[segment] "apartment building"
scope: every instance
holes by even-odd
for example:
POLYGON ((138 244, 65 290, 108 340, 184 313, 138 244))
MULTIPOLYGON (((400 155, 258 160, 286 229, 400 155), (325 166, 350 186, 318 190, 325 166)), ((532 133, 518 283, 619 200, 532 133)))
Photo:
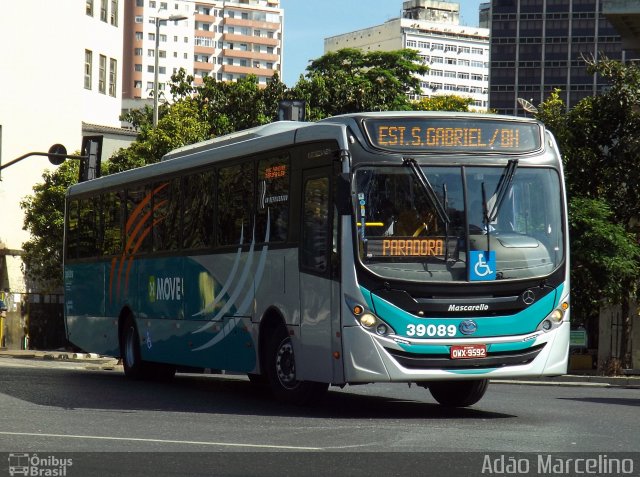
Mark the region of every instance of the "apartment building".
POLYGON ((176 0, 168 1, 146 0, 126 0, 125 16, 126 20, 124 62, 123 97, 133 99, 149 98, 153 95, 157 52, 159 98, 169 95, 167 89, 172 74, 183 68, 189 74, 194 75, 196 84, 201 83, 204 77, 211 76, 220 81, 233 81, 251 74, 257 76, 259 84, 264 85, 276 73, 282 77, 282 56, 283 12, 280 8, 280 0, 176 0))
POLYGON ((459 3, 429 0, 411 0, 403 2, 402 18, 392 19, 380 25, 324 39, 324 53, 335 51, 344 48, 356 48, 365 51, 389 51, 406 48, 415 49, 430 68, 426 75, 420 77, 423 97, 431 97, 439 95, 455 95, 473 98, 472 108, 479 111, 486 111, 488 102, 489 30, 486 28, 463 26, 459 24, 459 3))
MULTIPOLYGON (((638 58, 638 53, 626 50, 619 33, 608 19, 602 7, 609 2, 600 0, 516 0, 510 1, 492 0, 491 5, 491 49, 489 106, 499 113, 524 115, 518 104, 518 97, 536 104, 544 101, 556 87, 562 90, 562 98, 570 109, 583 98, 597 93, 608 86, 603 80, 588 73, 585 58, 599 58, 602 54, 611 59, 626 61, 638 58)), ((611 2, 620 5, 633 3, 636 11, 638 2, 611 2)))

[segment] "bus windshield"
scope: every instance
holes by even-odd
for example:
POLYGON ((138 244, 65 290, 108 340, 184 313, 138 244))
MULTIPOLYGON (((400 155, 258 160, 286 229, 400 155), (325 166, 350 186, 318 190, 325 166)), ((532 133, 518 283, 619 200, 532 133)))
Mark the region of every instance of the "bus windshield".
POLYGON ((435 281, 504 280, 547 276, 559 266, 564 257, 562 212, 556 205, 561 202, 560 179, 557 172, 550 168, 516 167, 511 163, 503 167, 435 166, 421 166, 419 175, 406 159, 403 166, 362 166, 354 173, 357 199, 356 221, 360 261, 370 271, 384 278, 423 282, 435 281), (491 273, 472 271, 471 263, 479 252, 489 252, 491 273))

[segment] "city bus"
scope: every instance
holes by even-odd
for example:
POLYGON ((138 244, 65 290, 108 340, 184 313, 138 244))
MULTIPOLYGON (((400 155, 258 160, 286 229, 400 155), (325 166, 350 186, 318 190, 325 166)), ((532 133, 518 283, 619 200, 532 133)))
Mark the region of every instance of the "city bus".
POLYGON ((371 383, 414 383, 429 390, 435 401, 446 407, 467 407, 481 400, 491 379, 560 375, 567 371, 569 336, 569 272, 567 211, 561 159, 554 137, 538 120, 474 113, 413 112, 377 112, 337 116, 313 123, 282 121, 179 148, 165 155, 158 163, 72 185, 66 196, 64 261, 65 323, 68 340, 84 351, 121 357, 127 378, 171 378, 177 369, 246 374, 254 385, 268 387, 277 399, 292 403, 305 403, 322 395, 329 387, 371 383))

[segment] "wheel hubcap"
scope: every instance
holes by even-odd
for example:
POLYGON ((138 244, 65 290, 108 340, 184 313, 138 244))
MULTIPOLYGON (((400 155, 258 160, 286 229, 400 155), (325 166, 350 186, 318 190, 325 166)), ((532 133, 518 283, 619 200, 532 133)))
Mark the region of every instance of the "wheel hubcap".
POLYGON ((295 363, 292 345, 290 339, 288 338, 282 341, 278 350, 276 360, 276 370, 278 378, 282 386, 290 389, 295 388, 298 384, 295 373, 295 363))

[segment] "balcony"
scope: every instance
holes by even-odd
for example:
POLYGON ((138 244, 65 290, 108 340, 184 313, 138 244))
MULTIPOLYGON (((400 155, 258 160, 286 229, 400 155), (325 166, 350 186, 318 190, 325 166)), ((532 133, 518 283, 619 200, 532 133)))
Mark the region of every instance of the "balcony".
POLYGON ((237 49, 224 49, 222 54, 226 57, 242 58, 254 60, 260 60, 270 62, 278 62, 280 59, 278 55, 274 54, 261 53, 250 51, 244 51, 237 49))
POLYGON ((241 35, 225 33, 223 36, 223 40, 227 42, 242 43, 253 44, 257 44, 275 47, 279 45, 279 39, 275 38, 241 35))
POLYGON ((280 30, 280 24, 271 22, 251 20, 236 18, 232 18, 226 17, 224 20, 224 25, 230 26, 247 27, 257 29, 272 31, 276 32, 280 30))
POLYGON ((640 51, 640 3, 636 0, 605 0, 603 4, 603 13, 607 19, 614 27, 622 38, 622 45, 624 49, 630 49, 640 51))
POLYGON ((277 70, 262 68, 247 67, 231 65, 223 65, 221 69, 222 73, 243 74, 248 75, 252 74, 257 76, 272 77, 277 70))

